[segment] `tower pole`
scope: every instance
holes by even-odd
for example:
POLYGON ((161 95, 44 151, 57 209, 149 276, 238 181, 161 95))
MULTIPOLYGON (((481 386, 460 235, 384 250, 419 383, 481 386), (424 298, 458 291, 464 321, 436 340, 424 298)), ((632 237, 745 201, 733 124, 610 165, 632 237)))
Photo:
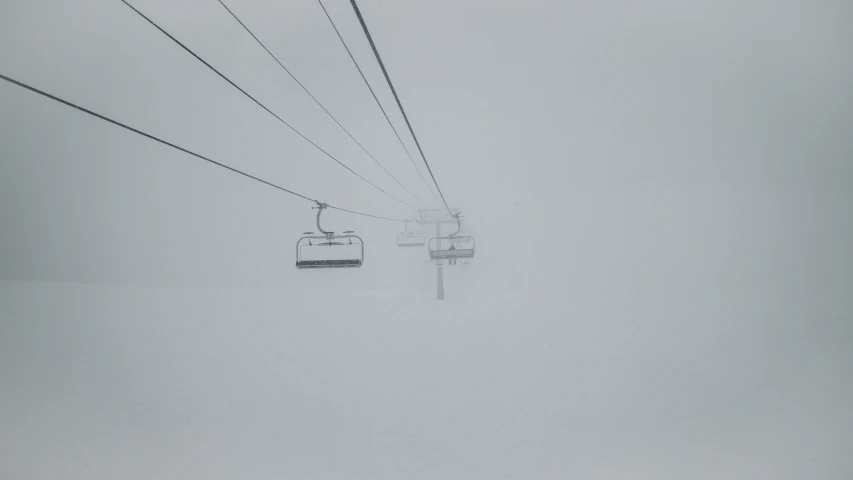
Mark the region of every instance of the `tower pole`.
MULTIPOLYGON (((443 279, 443 261, 439 260, 436 268, 437 278, 437 300, 444 300, 445 298, 443 279)), ((439 238, 441 237, 441 224, 436 222, 436 237, 439 238)), ((438 243, 437 248, 441 249, 441 239, 436 242, 438 243)))

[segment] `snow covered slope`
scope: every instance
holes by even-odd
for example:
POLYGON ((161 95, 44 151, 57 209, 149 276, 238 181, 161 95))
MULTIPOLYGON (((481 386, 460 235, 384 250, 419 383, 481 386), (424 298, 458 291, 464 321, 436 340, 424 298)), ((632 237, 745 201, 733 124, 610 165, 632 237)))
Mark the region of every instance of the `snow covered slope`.
POLYGON ((590 297, 554 308, 537 307, 537 299, 442 303, 412 292, 390 291, 330 298, 318 290, 149 288, 52 283, 0 282, 0 478, 9 479, 359 479, 770 478, 775 479, 848 478, 853 471, 849 448, 853 441, 850 322, 827 304, 812 306, 812 317, 797 311, 783 313, 738 300, 693 309, 688 301, 610 301, 590 297))

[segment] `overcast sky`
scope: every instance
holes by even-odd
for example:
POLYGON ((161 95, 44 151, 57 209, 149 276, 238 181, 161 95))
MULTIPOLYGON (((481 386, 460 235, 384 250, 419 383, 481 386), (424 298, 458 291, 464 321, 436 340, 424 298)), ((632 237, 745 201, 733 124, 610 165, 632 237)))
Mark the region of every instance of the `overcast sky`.
MULTIPOLYGON (((656 2, 447 2, 365 2, 362 8, 449 203, 462 208, 470 224, 481 230, 483 268, 517 258, 539 273, 581 263, 586 274, 624 268, 629 261, 646 262, 652 250, 666 266, 710 268, 804 269, 818 276, 847 270, 831 252, 851 243, 849 214, 851 97, 850 7, 840 2, 656 2)), ((113 282, 274 282, 298 278, 288 251, 300 232, 314 229, 311 204, 262 186, 7 84, 0 91, 3 101, 2 278, 113 282)), ((408 218, 414 214, 333 163, 187 54, 119 1, 9 2, 2 20, 2 72, 235 167, 323 201, 381 215, 408 218)), ((316 2, 232 1, 230 6, 282 61, 394 175, 422 198, 431 198, 379 112, 316 2)), ((136 6, 297 128, 366 177, 406 201, 413 200, 349 140, 215 1, 139 1, 136 6)), ((359 231, 368 243, 370 277, 401 278, 405 273, 378 273, 383 258, 409 270, 424 270, 392 255, 398 225, 329 212, 330 229, 359 231)), ((401 132, 406 130, 347 1, 330 1, 327 6, 401 132)))
MULTIPOLYGON (((140 294, 110 289, 111 306, 96 307, 105 291, 3 283, 6 361, 0 367, 20 391, 5 399, 7 412, 69 387, 59 366, 73 357, 89 367, 90 392, 121 390, 125 404, 103 408, 126 415, 141 394, 168 425, 185 405, 164 393, 189 383, 188 401, 218 394, 205 362, 232 358, 222 377, 256 396, 219 398, 204 413, 236 429, 247 410, 284 422, 264 383, 270 375, 329 404, 304 418, 342 418, 352 446, 364 440, 354 422, 420 431, 417 446, 400 447, 411 463, 381 469, 390 478, 501 478, 564 478, 571 472, 604 479, 651 471, 659 478, 744 478, 758 471, 760 478, 844 478, 850 475, 853 284, 853 5, 843 1, 821 1, 364 0, 359 4, 443 192, 451 206, 460 207, 479 248, 472 268, 445 271, 450 307, 434 306, 435 270, 421 250, 397 249, 395 239, 403 225, 335 212, 324 214, 329 229, 358 231, 367 246, 363 269, 307 273, 294 269, 294 246, 302 231, 315 230, 313 204, 221 169, 16 87, 0 82, 0 280, 139 286, 264 288, 246 298, 219 292, 202 301, 174 290, 140 294), (320 303, 329 309, 316 324, 278 324, 276 310, 288 294, 288 318, 311 319, 320 303), (296 381, 267 364, 274 348, 301 366, 296 381), (40 367, 62 386, 22 388, 40 367), (338 317, 372 316, 368 326, 337 331, 338 317), (191 323, 209 314, 217 322, 197 341, 191 323), (365 401, 376 410, 360 417, 337 403, 365 401), (231 344, 233 319, 247 322, 245 337, 231 344), (275 338, 273 331, 289 339, 259 346, 246 338, 275 338), (388 367, 394 388, 371 371, 388 367), (106 380, 113 375, 130 383, 127 391, 106 380), (714 468, 713 449, 722 449, 726 460, 714 468), (344 291, 347 301, 335 302, 325 291, 344 291), (83 340, 69 348, 58 331, 83 340), (402 417, 381 416, 390 403, 402 417), (55 315, 62 307, 74 312, 69 320, 55 315), (38 351, 64 352, 42 359, 38 351)), ((413 218, 415 212, 363 183, 267 114, 117 0, 1 0, 0 73, 297 192, 342 207, 394 218, 413 218)), ((228 0, 228 5, 384 166, 421 199, 432 197, 391 131, 315 0, 228 0)), ((136 0, 131 3, 288 122, 363 176, 406 202, 414 201, 343 133, 215 0, 136 0)), ((323 0, 413 155, 416 150, 347 0, 323 0)), ((288 471, 263 447, 226 465, 254 464, 259 477, 312 472, 310 462, 288 471)), ((296 429, 311 438, 298 458, 322 457, 321 433, 335 436, 335 427, 301 425, 296 429)), ((341 447, 330 455, 356 478, 386 478, 350 459, 341 447)), ((34 420, 49 410, 72 426, 77 411, 61 403, 27 410, 34 420)), ((395 451, 385 444, 349 453, 354 460, 395 451)), ((38 456, 1 433, 0 449, 38 456)), ((9 419, 16 432, 41 432, 30 423, 9 419)), ((14 472, 34 472, 19 461, 14 472)))

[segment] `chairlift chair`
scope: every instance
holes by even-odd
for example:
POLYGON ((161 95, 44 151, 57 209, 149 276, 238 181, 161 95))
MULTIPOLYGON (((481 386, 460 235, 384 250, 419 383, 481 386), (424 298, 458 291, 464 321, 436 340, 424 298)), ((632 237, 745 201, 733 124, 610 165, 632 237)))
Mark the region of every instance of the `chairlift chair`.
POLYGON ((425 245, 425 236, 423 233, 411 232, 409 231, 408 226, 409 220, 405 220, 405 232, 401 232, 397 237, 397 243, 398 247, 419 247, 425 245))
POLYGON ((318 209, 317 220, 317 229, 323 235, 316 235, 312 232, 304 232, 302 237, 298 240, 296 247, 296 268, 301 269, 334 268, 359 268, 363 265, 364 257, 364 249, 363 240, 354 234, 354 230, 345 231, 343 235, 337 235, 333 232, 323 230, 320 224, 320 217, 327 204, 318 203, 319 207, 311 207, 318 209), (357 255, 353 255, 353 250, 358 251, 357 255), (312 240, 322 240, 316 243, 312 240), (316 254, 320 258, 314 258, 316 254), (305 254, 311 252, 310 256, 305 254))
POLYGON ((448 260, 449 265, 455 265, 457 260, 461 258, 464 259, 473 258, 475 253, 475 242, 473 237, 469 235, 459 235, 461 228, 461 224, 458 213, 453 216, 457 219, 458 228, 456 232, 445 237, 435 237, 430 239, 428 247, 431 260, 448 260), (451 244, 447 249, 442 248, 442 241, 446 241, 451 244))

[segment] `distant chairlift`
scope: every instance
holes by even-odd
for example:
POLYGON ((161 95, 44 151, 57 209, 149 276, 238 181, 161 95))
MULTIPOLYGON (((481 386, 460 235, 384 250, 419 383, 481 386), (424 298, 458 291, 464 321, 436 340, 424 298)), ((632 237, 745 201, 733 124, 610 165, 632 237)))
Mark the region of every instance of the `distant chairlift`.
POLYGON ((358 268, 362 266, 364 258, 364 247, 362 239, 354 234, 354 231, 345 231, 343 235, 337 235, 333 232, 324 231, 320 225, 320 217, 323 210, 329 206, 323 203, 318 203, 318 207, 311 207, 318 209, 317 220, 317 229, 323 235, 314 235, 314 232, 304 232, 303 237, 298 240, 296 248, 296 268, 301 269, 330 268, 358 268), (317 243, 311 240, 326 240, 317 243))
POLYGON ((473 237, 469 235, 460 235, 461 225, 459 214, 453 215, 456 218, 458 227, 456 232, 445 237, 435 237, 429 240, 429 246, 430 260, 448 260, 449 265, 455 265, 458 259, 469 259, 474 257, 475 249, 475 242, 473 237), (443 241, 450 245, 447 249, 443 249, 443 241))
POLYGON ((410 232, 408 228, 409 220, 405 220, 405 232, 401 232, 397 237, 397 243, 398 247, 419 247, 425 245, 425 235, 421 233, 410 232))

